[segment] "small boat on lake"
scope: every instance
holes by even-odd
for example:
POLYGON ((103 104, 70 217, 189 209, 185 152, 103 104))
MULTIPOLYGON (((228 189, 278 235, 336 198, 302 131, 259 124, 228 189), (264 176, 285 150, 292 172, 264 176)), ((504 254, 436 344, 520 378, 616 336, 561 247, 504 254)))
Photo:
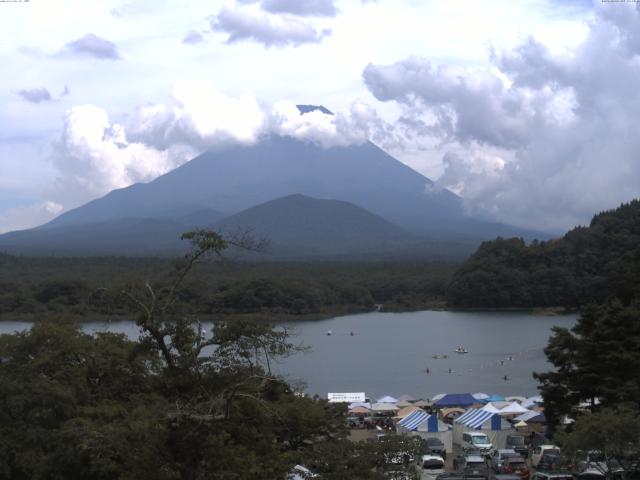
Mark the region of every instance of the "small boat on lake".
POLYGON ((468 352, 469 351, 462 346, 458 346, 455 350, 456 353, 461 354, 467 354, 468 352))
POLYGON ((327 332, 327 336, 331 336, 332 334, 332 330, 328 330, 327 332))

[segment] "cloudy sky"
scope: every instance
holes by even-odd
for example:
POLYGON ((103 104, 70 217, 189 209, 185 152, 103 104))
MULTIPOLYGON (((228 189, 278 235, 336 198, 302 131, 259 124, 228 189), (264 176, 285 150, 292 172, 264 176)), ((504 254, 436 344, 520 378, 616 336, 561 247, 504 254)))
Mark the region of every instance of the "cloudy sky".
POLYGON ((0 232, 35 226, 68 209, 135 182, 148 181, 208 149, 223 148, 232 143, 253 143, 266 134, 290 135, 329 146, 372 141, 433 180, 461 195, 470 213, 532 228, 560 230, 588 221, 593 213, 640 196, 640 138, 637 119, 640 105, 640 4, 628 1, 534 0, 238 0, 234 1, 132 0, 34 0, 0 3, 0 49, 3 72, 0 83, 0 232), (320 114, 297 116, 295 103, 323 104, 337 114, 331 117, 320 114))

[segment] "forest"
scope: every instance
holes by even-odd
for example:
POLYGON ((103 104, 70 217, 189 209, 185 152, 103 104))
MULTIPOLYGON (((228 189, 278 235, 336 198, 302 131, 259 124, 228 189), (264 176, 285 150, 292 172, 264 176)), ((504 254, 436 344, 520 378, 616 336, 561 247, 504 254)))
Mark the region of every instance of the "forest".
POLYGON ((499 239, 489 242, 484 242, 453 276, 446 293, 447 304, 452 307, 471 308, 515 308, 560 307, 576 309, 589 303, 600 303, 609 298, 615 297, 626 303, 640 293, 640 200, 635 200, 618 208, 594 216, 589 226, 575 228, 559 239, 545 242, 535 241, 528 245, 521 239, 499 239))
MULTIPOLYGON (((458 265, 451 263, 425 262, 253 262, 228 259, 197 264, 177 293, 175 309, 209 317, 220 315, 247 316, 269 320, 296 318, 324 318, 342 314, 372 311, 379 305, 385 311, 401 311, 443 307, 447 283, 458 265)), ((120 297, 129 285, 148 281, 159 286, 176 261, 164 258, 87 257, 22 257, 0 254, 0 319, 41 319, 48 316, 64 314, 79 318, 94 317, 126 317, 132 314, 131 306, 120 297)))

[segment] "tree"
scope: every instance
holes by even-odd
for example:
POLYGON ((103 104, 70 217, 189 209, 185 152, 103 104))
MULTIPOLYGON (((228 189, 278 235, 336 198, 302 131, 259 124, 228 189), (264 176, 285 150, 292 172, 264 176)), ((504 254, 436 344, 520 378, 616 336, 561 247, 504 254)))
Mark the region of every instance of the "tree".
POLYGON ((182 313, 175 303, 180 287, 195 264, 210 254, 220 258, 227 247, 259 248, 249 237, 226 239, 215 232, 200 230, 183 235, 193 246, 167 282, 147 283, 139 288, 133 286, 121 293, 139 310, 140 340, 133 342, 120 335, 106 334, 88 335, 62 320, 38 323, 28 332, 0 337, 0 478, 29 479, 242 479, 283 478, 302 451, 320 442, 340 441, 344 432, 344 414, 325 401, 301 397, 271 369, 272 358, 293 353, 299 348, 288 340, 288 330, 261 323, 220 319, 205 333, 198 319, 182 313))
POLYGON ((591 464, 594 468, 598 468, 607 476, 619 468, 638 474, 638 467, 637 460, 640 455, 640 410, 622 406, 617 408, 604 408, 594 413, 588 413, 579 416, 570 432, 559 432, 555 438, 565 452, 575 457, 583 456, 588 452, 597 452, 599 459, 591 464))
POLYGON ((546 418, 552 430, 556 428, 561 418, 567 415, 575 418, 581 408, 596 412, 597 408, 614 407, 627 402, 640 409, 640 382, 637 377, 640 370, 640 312, 638 301, 625 307, 620 301, 612 301, 604 305, 586 307, 572 330, 555 327, 545 352, 555 371, 533 374, 541 383, 540 389, 544 400, 546 418))

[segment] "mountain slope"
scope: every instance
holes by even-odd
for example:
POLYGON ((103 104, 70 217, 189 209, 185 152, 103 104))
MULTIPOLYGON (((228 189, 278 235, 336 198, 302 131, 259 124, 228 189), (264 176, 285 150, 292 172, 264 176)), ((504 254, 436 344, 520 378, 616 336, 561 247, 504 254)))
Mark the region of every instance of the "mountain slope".
POLYGON ((275 255, 323 255, 352 254, 357 255, 370 252, 388 252, 420 242, 422 239, 359 207, 347 202, 335 200, 319 200, 304 195, 294 194, 267 202, 240 212, 217 223, 215 227, 223 231, 230 232, 239 229, 251 229, 255 236, 268 239, 271 243, 270 252, 275 255))
POLYGON ((220 151, 206 153, 147 184, 138 184, 112 192, 81 207, 63 214, 44 227, 90 223, 127 217, 147 218, 167 216, 167 212, 181 208, 208 208, 232 214, 276 198, 298 193, 321 199, 335 199, 350 202, 409 230, 425 233, 435 238, 470 237, 478 239, 493 238, 498 235, 509 236, 529 236, 529 232, 498 224, 493 224, 468 218, 464 214, 460 198, 446 190, 432 188, 433 182, 392 157, 371 143, 356 146, 324 148, 314 144, 284 137, 269 137, 252 146, 233 146, 220 151))
POLYGON ((484 243, 454 276, 448 290, 447 299, 452 306, 469 307, 538 307, 563 306, 574 308, 592 302, 600 302, 614 295, 627 303, 635 296, 640 296, 640 200, 635 200, 614 210, 595 215, 588 227, 577 227, 558 240, 527 245, 519 239, 499 240, 484 243))

